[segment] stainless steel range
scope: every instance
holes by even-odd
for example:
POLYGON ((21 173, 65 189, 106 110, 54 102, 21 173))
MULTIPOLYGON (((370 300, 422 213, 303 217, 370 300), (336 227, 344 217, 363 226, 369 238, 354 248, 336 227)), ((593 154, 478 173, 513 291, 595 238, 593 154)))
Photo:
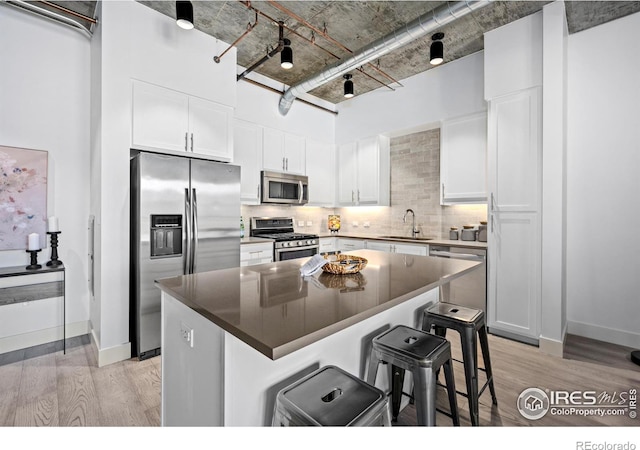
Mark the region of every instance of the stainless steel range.
POLYGON ((252 217, 250 220, 250 236, 266 238, 274 240, 274 261, 280 261, 305 257, 311 257, 319 252, 319 237, 314 234, 294 233, 294 223, 293 218, 277 217, 273 218, 265 217, 252 217))

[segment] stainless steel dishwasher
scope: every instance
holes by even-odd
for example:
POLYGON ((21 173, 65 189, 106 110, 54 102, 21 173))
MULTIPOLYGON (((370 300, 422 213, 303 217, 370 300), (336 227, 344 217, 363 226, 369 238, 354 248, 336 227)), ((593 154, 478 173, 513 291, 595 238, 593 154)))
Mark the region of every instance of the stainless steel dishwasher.
POLYGON ((487 296, 486 289, 486 249, 471 247, 465 247, 441 245, 429 245, 429 256, 458 259, 476 261, 482 262, 482 267, 458 278, 449 283, 444 285, 441 290, 441 301, 484 310, 486 315, 486 300, 487 296))

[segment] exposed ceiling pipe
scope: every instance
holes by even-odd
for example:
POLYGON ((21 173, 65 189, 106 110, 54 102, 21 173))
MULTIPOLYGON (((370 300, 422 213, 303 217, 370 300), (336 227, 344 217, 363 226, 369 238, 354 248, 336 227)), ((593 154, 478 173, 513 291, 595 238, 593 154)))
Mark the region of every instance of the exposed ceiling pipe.
MULTIPOLYGON (((81 33, 87 38, 91 39, 93 33, 79 22, 73 19, 44 8, 39 7, 35 4, 20 0, 0 0, 0 4, 3 4, 14 7, 19 9, 70 27, 81 33)), ((82 16, 76 13, 75 15, 89 21, 92 25, 96 23, 96 20, 92 18, 82 16)), ((54 3, 48 6, 57 7, 54 3)), ((63 10, 63 8, 59 7, 57 8, 63 10)))
POLYGON ((472 1, 468 0, 445 4, 419 17, 403 27, 388 34, 365 47, 343 61, 339 61, 320 72, 287 89, 281 98, 279 104, 279 111, 283 116, 288 113, 296 97, 312 90, 326 83, 379 57, 431 33, 437 29, 489 4, 493 0, 472 1))
POLYGON ((250 67, 243 72, 237 76, 237 81, 243 78, 248 74, 263 64, 269 59, 283 50, 284 46, 284 33, 283 22, 279 22, 279 36, 278 45, 250 67))

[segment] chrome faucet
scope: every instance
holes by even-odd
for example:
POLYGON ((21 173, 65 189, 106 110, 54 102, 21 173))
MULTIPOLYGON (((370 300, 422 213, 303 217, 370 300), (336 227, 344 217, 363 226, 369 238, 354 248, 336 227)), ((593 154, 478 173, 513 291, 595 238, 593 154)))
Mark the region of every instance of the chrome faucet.
POLYGON ((408 208, 403 216, 403 222, 406 223, 407 214, 410 213, 412 214, 412 237, 414 240, 419 232, 420 231, 416 228, 415 221, 415 214, 413 210, 408 208))

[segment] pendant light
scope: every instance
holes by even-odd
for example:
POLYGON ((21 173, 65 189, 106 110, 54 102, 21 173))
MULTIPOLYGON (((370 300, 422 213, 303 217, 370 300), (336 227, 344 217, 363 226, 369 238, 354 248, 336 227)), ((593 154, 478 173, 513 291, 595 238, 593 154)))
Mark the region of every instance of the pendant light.
POLYGON ((351 81, 352 75, 350 74, 346 74, 342 77, 346 80, 344 83, 344 97, 347 98, 352 98, 354 95, 354 87, 352 79, 351 81))
POLYGON ((193 11, 193 4, 189 1, 176 1, 176 22, 178 26, 184 29, 189 30, 194 28, 193 11))
POLYGON ((441 64, 443 61, 443 44, 441 40, 444 38, 444 33, 438 32, 440 33, 435 33, 432 37, 433 42, 430 47, 430 63, 435 66, 441 64))
POLYGON ((291 69, 293 66, 293 54, 292 50, 290 46, 291 42, 289 39, 283 39, 284 46, 281 52, 281 67, 284 69, 291 69))

